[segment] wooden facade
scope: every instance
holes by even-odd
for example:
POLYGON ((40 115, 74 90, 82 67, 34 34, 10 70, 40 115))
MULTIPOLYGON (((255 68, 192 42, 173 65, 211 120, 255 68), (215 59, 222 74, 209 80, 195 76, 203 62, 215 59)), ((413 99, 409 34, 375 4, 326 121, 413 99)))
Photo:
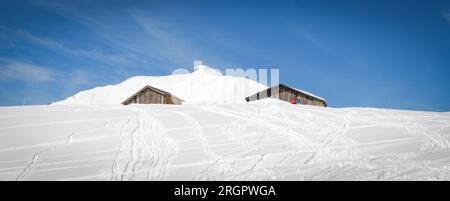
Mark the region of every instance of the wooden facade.
POLYGON ((297 99, 301 100, 301 104, 310 105, 314 105, 318 106, 327 107, 327 104, 325 100, 318 97, 312 95, 306 92, 292 88, 282 84, 280 84, 262 91, 248 97, 246 98, 246 102, 253 101, 265 98, 274 98, 289 102, 293 100, 297 100, 297 99))
POLYGON ((183 100, 173 95, 168 92, 152 87, 147 85, 136 93, 123 102, 122 103, 123 105, 136 104, 173 104, 180 105, 184 101, 183 100))

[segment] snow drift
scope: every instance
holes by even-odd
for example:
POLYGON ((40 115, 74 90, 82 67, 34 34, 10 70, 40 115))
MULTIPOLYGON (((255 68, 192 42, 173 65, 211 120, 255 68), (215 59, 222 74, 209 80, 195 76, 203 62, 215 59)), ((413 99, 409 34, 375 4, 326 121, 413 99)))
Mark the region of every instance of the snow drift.
POLYGON ((83 104, 85 105, 90 104, 116 105, 121 103, 135 93, 147 85, 166 91, 182 99, 188 103, 204 102, 223 103, 240 103, 245 102, 245 97, 251 95, 267 88, 267 86, 246 78, 241 77, 227 76, 222 75, 220 71, 204 65, 200 65, 195 67, 194 73, 176 75, 160 76, 138 76, 130 78, 119 84, 115 85, 110 85, 80 92, 62 101, 57 102, 52 104, 58 105, 83 104))

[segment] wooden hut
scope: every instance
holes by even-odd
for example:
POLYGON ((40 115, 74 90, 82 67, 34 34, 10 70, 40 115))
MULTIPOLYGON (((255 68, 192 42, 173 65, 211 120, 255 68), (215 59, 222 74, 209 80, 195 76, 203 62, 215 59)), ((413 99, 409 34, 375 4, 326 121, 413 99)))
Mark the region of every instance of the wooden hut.
POLYGON ((248 97, 245 98, 247 102, 261 99, 266 98, 274 98, 289 102, 295 101, 296 104, 314 105, 318 106, 327 107, 326 100, 323 99, 310 93, 281 84, 280 84, 264 90, 248 97))
POLYGON ((147 85, 143 88, 121 103, 124 105, 135 104, 173 104, 180 105, 184 101, 183 100, 171 94, 170 93, 147 85))

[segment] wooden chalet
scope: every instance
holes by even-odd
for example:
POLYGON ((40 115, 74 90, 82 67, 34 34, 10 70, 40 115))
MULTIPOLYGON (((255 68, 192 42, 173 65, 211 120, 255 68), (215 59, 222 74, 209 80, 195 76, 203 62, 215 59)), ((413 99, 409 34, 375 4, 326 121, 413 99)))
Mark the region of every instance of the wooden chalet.
POLYGON ((140 90, 124 101, 122 103, 123 105, 136 104, 171 104, 180 105, 184 101, 183 100, 163 90, 152 87, 147 85, 140 90))
POLYGON ((246 102, 258 100, 266 98, 274 98, 293 103, 297 104, 314 105, 318 106, 327 107, 326 100, 323 99, 308 92, 297 89, 281 84, 274 86, 257 93, 246 98, 246 102))

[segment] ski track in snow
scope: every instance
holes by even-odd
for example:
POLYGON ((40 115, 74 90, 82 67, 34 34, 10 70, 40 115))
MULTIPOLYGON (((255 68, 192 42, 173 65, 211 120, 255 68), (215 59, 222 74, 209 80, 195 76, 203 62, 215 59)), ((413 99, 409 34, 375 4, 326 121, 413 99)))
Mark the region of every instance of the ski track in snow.
POLYGON ((351 108, 339 109, 308 106, 296 106, 269 101, 254 104, 190 105, 177 106, 163 105, 136 105, 119 107, 99 106, 50 106, 28 107, 26 112, 20 113, 8 108, 0 108, 3 112, 0 122, 0 180, 226 180, 415 180, 450 180, 450 113, 417 112, 379 109, 351 108), (68 114, 74 110, 78 116, 67 115, 56 122, 52 115, 68 114), (19 121, 21 117, 29 119, 26 124, 19 121), (279 104, 273 112, 268 112, 275 104, 279 104), (76 123, 77 127, 70 128, 71 123, 76 123), (32 119, 40 120, 34 123, 32 119))
POLYGON ((183 112, 177 112, 179 111, 175 112, 180 115, 189 123, 190 127, 192 127, 194 131, 193 132, 198 136, 200 141, 202 145, 203 151, 211 154, 215 156, 217 156, 212 152, 210 150, 209 145, 206 138, 202 127, 198 122, 197 120, 196 120, 188 114, 183 112))
MULTIPOLYGON (((27 175, 37 163, 40 156, 41 155, 47 152, 62 148, 60 147, 63 146, 67 146, 73 141, 73 137, 77 134, 79 134, 87 131, 99 129, 97 128, 92 128, 94 129, 90 129, 78 132, 75 132, 68 135, 63 142, 58 142, 53 144, 53 146, 44 149, 33 154, 31 161, 21 172, 17 177, 15 180, 17 181, 24 180, 27 175)), ((107 127, 109 122, 108 122, 102 127, 107 127)), ((96 119, 95 119, 91 121, 96 121, 96 119)), ((84 120, 87 121, 89 120, 84 120)), ((79 122, 81 121, 76 121, 79 122)))
POLYGON ((161 124, 155 118, 151 117, 147 111, 139 109, 136 109, 136 119, 130 119, 121 127, 121 140, 119 150, 113 162, 112 169, 112 176, 111 180, 159 180, 165 176, 171 159, 176 154, 176 145, 171 140, 166 137, 161 124), (126 132, 125 129, 130 123, 128 122, 134 122, 136 125, 131 132, 126 132), (166 145, 165 149, 162 148, 166 145))

